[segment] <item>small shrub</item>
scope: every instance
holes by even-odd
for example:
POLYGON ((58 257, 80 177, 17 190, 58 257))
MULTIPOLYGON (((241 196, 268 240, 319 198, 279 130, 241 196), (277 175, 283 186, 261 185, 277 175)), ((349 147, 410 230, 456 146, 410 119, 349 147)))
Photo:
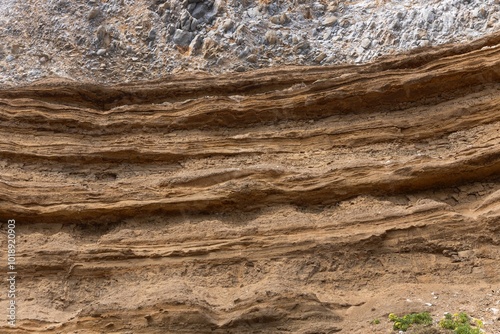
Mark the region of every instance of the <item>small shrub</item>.
POLYGON ((439 324, 441 328, 446 329, 452 329, 452 331, 455 327, 455 322, 451 314, 447 313, 446 315, 445 313, 445 318, 441 320, 440 320, 439 324))
MULTIPOLYGON (((407 332, 407 333, 416 334, 445 334, 444 330, 441 330, 437 328, 429 326, 417 325, 413 325, 407 332)), ((450 334, 452 333, 448 333, 446 334, 450 334)))
POLYGON ((388 316, 390 321, 394 322, 393 327, 394 330, 399 330, 406 331, 410 327, 415 324, 428 325, 432 324, 432 318, 428 312, 423 312, 421 313, 416 313, 408 314, 402 317, 399 317, 392 313, 388 316))
POLYGON ((371 323, 375 325, 376 325, 380 324, 380 320, 378 319, 374 319, 374 321, 373 319, 371 323))
POLYGON ((446 314, 444 319, 440 320, 439 324, 440 328, 453 330, 455 334, 480 334, 482 326, 483 326, 482 321, 478 320, 477 319, 471 322, 471 318, 464 312, 461 312, 453 315, 449 314, 446 314))

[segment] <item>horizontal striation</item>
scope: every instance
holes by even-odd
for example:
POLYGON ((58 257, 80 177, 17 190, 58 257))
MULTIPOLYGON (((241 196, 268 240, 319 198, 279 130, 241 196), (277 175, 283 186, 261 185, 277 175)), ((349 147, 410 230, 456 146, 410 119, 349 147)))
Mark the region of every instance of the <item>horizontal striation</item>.
MULTIPOLYGON (((500 236, 500 40, 497 34, 467 45, 442 47, 396 57, 363 66, 270 68, 251 72, 215 76, 197 73, 175 76, 154 82, 105 86, 51 78, 29 86, 0 90, 0 219, 16 219, 19 299, 18 328, 1 327, 2 333, 249 333, 376 333, 391 328, 374 328, 369 322, 397 310, 421 311, 432 291, 441 291, 431 310, 437 314, 456 311, 443 306, 468 303, 480 294, 481 305, 494 305, 499 281, 500 236), (465 300, 455 299, 458 290, 465 300)), ((484 306, 473 316, 485 318, 486 329, 496 328, 484 306)))

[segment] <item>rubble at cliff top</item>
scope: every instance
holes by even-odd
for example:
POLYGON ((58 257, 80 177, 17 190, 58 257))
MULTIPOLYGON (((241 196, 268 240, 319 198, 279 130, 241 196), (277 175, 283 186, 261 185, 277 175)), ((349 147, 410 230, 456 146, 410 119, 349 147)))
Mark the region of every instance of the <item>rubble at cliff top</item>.
POLYGON ((269 66, 290 65, 362 64, 386 55, 444 44, 472 40, 496 31, 500 28, 500 0, 436 0, 432 1, 412 0, 315 1, 225 0, 85 0, 3 0, 0 6, 0 85, 14 85, 53 76, 104 83, 116 83, 160 78, 179 71, 240 72, 269 66))

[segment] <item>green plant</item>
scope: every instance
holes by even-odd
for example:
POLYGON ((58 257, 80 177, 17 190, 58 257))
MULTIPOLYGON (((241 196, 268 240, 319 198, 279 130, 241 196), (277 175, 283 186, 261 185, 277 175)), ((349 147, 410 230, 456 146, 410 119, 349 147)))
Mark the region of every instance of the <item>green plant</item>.
POLYGON ((465 312, 461 312, 453 315, 447 313, 443 319, 439 323, 440 328, 453 330, 455 334, 480 334, 483 324, 481 320, 475 319, 472 320, 465 312))
POLYGON ((444 319, 440 320, 439 325, 441 328, 446 329, 452 329, 452 331, 455 327, 455 321, 454 321, 452 316, 450 313, 446 313, 444 319))
MULTIPOLYGON (((444 330, 439 329, 435 327, 433 327, 426 325, 413 325, 407 332, 407 333, 416 334, 445 334, 444 330)), ((450 334, 452 333, 448 333, 446 334, 450 334)))
POLYGON ((378 318, 373 320, 372 321, 371 323, 375 325, 376 325, 380 324, 380 320, 378 318))
POLYGON ((392 313, 388 316, 390 321, 394 322, 393 327, 394 330, 399 330, 406 331, 410 327, 415 324, 428 325, 432 324, 432 318, 428 312, 423 312, 421 313, 413 313, 402 316, 404 317, 399 317, 392 313))

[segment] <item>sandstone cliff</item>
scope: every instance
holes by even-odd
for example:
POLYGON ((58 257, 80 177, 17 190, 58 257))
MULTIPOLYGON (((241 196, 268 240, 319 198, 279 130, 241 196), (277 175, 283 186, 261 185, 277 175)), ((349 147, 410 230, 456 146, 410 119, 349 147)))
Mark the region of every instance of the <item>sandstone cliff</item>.
MULTIPOLYGON (((443 313, 463 310, 484 321, 487 333, 499 333, 498 311, 500 274, 500 34, 465 45, 432 49, 361 66, 271 68, 236 74, 183 74, 154 82, 105 86, 53 79, 0 91, 1 160, 0 213, 3 234, 7 219, 17 220, 18 300, 18 325, 14 330, 2 323, 2 333, 381 333, 389 331, 388 313, 429 310, 438 319, 443 313), (372 319, 381 319, 381 325, 371 324, 372 319)), ((1 309, 5 309, 8 301, 2 296, 1 309)))

